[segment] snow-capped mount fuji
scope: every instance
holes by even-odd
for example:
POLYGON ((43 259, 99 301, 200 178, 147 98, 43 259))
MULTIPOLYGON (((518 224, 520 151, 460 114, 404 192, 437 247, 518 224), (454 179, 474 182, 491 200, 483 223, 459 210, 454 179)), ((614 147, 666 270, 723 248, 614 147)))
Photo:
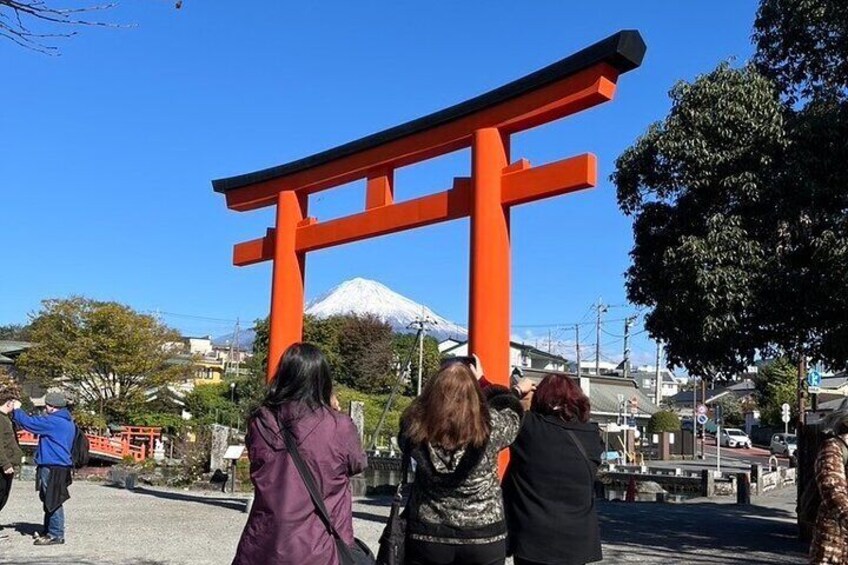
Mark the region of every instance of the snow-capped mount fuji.
POLYGON ((450 338, 466 341, 468 333, 465 328, 440 316, 427 307, 397 293, 379 282, 361 278, 354 278, 340 284, 309 304, 305 313, 322 319, 338 315, 354 314, 359 315, 371 314, 390 325, 394 331, 404 333, 415 331, 408 328, 415 320, 423 318, 429 321, 427 334, 440 340, 450 338))
MULTIPOLYGON (((467 329, 442 317, 430 309, 399 294, 378 282, 361 278, 356 278, 344 282, 309 303, 305 313, 322 319, 337 315, 355 314, 360 315, 371 314, 390 325, 395 332, 406 333, 415 332, 408 326, 414 321, 422 317, 430 321, 426 334, 440 340, 451 338, 461 341, 467 340, 468 334, 467 329)), ((242 330, 239 339, 239 348, 244 351, 251 351, 256 332, 252 329, 242 330)), ((228 334, 214 339, 213 343, 218 346, 228 346, 233 339, 233 334, 228 334)))

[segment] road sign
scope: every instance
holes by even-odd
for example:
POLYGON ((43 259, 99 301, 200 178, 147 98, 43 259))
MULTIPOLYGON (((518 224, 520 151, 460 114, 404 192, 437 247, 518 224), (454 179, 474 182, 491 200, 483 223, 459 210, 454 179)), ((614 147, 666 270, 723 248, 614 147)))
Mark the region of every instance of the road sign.
POLYGON ((815 370, 810 370, 807 375, 807 383, 810 388, 817 388, 821 386, 821 382, 822 378, 820 373, 815 370))
POLYGON ((700 415, 704 415, 707 413, 707 409, 706 405, 702 404, 699 404, 697 408, 697 414, 700 415))
POLYGON ((638 412, 638 398, 634 396, 630 400, 630 410, 631 414, 636 415, 638 412))
POLYGON ((789 404, 787 403, 783 403, 781 407, 782 413, 789 413, 789 412, 791 408, 789 404))
POLYGON ((708 420, 708 417, 704 414, 699 414, 697 417, 697 423, 702 426, 706 424, 708 420))
POLYGON ((819 394, 821 390, 822 389, 818 386, 809 386, 807 391, 811 394, 819 394))
POLYGON ((788 413, 784 413, 782 416, 782 422, 785 423, 789 423, 790 421, 790 416, 788 413))

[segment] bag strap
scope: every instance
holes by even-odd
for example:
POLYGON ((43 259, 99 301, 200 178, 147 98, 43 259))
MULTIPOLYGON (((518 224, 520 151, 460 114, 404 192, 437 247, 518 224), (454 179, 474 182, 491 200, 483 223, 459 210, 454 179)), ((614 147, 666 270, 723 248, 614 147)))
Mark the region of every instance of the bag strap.
POLYGON ((403 487, 408 484, 408 474, 411 462, 411 455, 407 453, 402 454, 401 473, 401 479, 398 485, 396 492, 396 499, 401 500, 402 496, 403 487))
POLYGON ((313 476, 302 457, 297 446, 297 442, 289 428, 283 425, 279 413, 277 413, 277 420, 280 431, 293 462, 305 484, 319 517, 332 537, 336 540, 337 550, 343 554, 339 556, 341 563, 354 563, 352 554, 333 524, 319 492, 313 476))
POLYGON ((565 430, 575 444, 588 465, 591 464, 590 460, 586 451, 583 445, 578 439, 572 430, 565 430))

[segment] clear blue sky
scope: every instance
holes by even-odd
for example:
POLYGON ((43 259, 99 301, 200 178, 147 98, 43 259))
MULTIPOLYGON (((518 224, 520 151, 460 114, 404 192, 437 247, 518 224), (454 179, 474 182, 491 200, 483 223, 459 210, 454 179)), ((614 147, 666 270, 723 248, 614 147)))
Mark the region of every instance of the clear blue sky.
MULTIPOLYGON (((232 331, 231 319, 253 320, 268 311, 270 266, 237 269, 230 264, 232 243, 260 236, 274 222, 271 208, 249 213, 229 212, 209 180, 287 162, 454 104, 540 68, 621 29, 640 29, 649 47, 642 68, 622 76, 615 101, 516 137, 512 158, 526 157, 537 165, 589 150, 599 156, 602 182, 595 190, 523 206, 513 211, 513 334, 529 339, 572 341, 573 335, 557 326, 587 319, 587 308, 600 297, 608 304, 626 304, 623 277, 632 241, 630 221, 617 210, 614 188, 608 180, 616 157, 670 107, 667 92, 678 79, 690 80, 730 57, 743 64, 752 54, 749 36, 757 2, 737 0, 702 3, 661 1, 545 2, 468 1, 464 2, 218 2, 186 0, 180 11, 170 1, 126 1, 102 18, 134 26, 121 29, 81 29, 78 37, 58 42, 64 55, 50 58, 0 40, 0 66, 5 71, 0 97, 0 212, 4 272, 0 280, 0 323, 23 323, 42 299, 77 294, 123 302, 143 311, 163 311, 163 320, 187 333, 220 335, 232 331)), ((307 263, 307 294, 310 299, 354 275, 375 279, 462 324, 467 319, 468 223, 459 221, 311 254, 307 263)), ((469 173, 468 153, 463 152, 398 172, 395 195, 401 199, 445 189, 453 176, 469 173)), ((364 198, 361 184, 312 197, 309 214, 325 219, 360 211, 364 198)), ((605 356, 615 357, 621 349, 622 322, 610 322, 602 340, 605 356)), ((651 359, 652 346, 643 333, 633 343, 637 361, 651 359)), ((624 318, 633 308, 610 309, 609 320, 624 318)), ((584 343, 594 342, 593 330, 586 326, 584 343)))

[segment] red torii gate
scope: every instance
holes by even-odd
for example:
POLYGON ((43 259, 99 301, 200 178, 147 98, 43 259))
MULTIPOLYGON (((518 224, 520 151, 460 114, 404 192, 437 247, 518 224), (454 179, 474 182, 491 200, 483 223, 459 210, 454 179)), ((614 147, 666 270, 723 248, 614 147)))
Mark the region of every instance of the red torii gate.
POLYGON ((589 153, 534 168, 524 159, 510 163, 510 136, 613 99, 618 76, 640 66, 646 47, 638 31, 622 31, 556 63, 485 94, 430 115, 290 163, 252 173, 213 181, 214 190, 224 194, 229 209, 243 212, 276 204, 276 228, 268 229, 265 237, 234 245, 233 262, 239 267, 273 259, 268 375, 270 379, 283 350, 302 339, 305 261, 307 252, 469 216, 471 227, 469 324, 470 350, 480 356, 491 382, 507 384, 509 377, 510 304, 510 208, 515 205, 592 187, 597 183, 597 159, 589 153), (450 190, 395 204, 393 194, 395 169, 468 147, 472 149, 472 177, 454 179, 450 190), (308 216, 307 195, 366 178, 365 212, 324 222, 308 216))

